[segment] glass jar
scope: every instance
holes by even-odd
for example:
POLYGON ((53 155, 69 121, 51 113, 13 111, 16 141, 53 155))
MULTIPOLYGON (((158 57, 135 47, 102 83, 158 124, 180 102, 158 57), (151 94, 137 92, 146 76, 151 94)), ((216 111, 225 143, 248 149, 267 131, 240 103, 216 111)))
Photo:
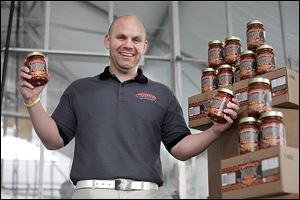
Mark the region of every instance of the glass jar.
POLYGON ((244 154, 249 152, 253 152, 259 150, 259 139, 260 134, 259 121, 257 120, 253 117, 245 117, 239 120, 239 128, 240 154, 244 154))
POLYGON ((212 68, 205 68, 202 72, 201 84, 202 92, 202 93, 205 92, 213 90, 217 88, 218 87, 217 80, 216 70, 215 70, 212 68))
POLYGON ((262 115, 258 118, 261 120, 261 127, 260 125, 261 135, 262 135, 260 144, 261 148, 267 148, 272 146, 281 145, 285 145, 286 143, 285 129, 283 121, 283 115, 281 112, 277 111, 269 111, 271 112, 267 112, 260 114, 262 115))
POLYGON ((225 39, 224 56, 226 65, 227 64, 234 65, 234 66, 238 65, 240 61, 241 45, 241 41, 239 37, 231 36, 232 37, 228 37, 225 39))
POLYGON ((275 57, 272 46, 268 45, 263 45, 259 47, 258 47, 256 51, 257 57, 256 55, 257 67, 257 74, 263 74, 274 70, 275 68, 275 57))
POLYGON ((228 64, 224 64, 219 66, 217 75, 218 83, 218 87, 221 88, 229 86, 232 86, 233 82, 234 76, 233 68, 229 65, 228 64))
POLYGON ((213 40, 208 43, 208 59, 209 67, 212 68, 217 69, 218 66, 222 64, 224 64, 224 43, 222 41, 218 40, 213 40))
POLYGON ((253 77, 256 75, 256 56, 254 52, 252 51, 247 50, 247 51, 242 52, 240 56, 240 65, 239 65, 241 77, 240 76, 241 80, 242 80, 253 77))
POLYGON ((25 64, 29 69, 30 70, 29 75, 31 75, 32 76, 30 80, 28 80, 29 83, 34 86, 34 87, 43 85, 47 83, 48 81, 48 73, 45 60, 44 58, 45 58, 44 54, 40 52, 32 52, 27 55, 26 62, 25 64))
POLYGON ((260 77, 255 77, 257 78, 253 78, 249 79, 248 84, 248 115, 252 117, 259 117, 260 114, 267 111, 271 111, 272 101, 271 90, 270 83, 269 79, 264 78, 260 77))
POLYGON ((266 44, 265 37, 265 32, 264 25, 261 21, 257 20, 253 20, 247 23, 247 49, 255 52, 258 47, 262 45, 266 44))
POLYGON ((219 123, 226 123, 226 119, 224 117, 225 113, 223 111, 227 108, 227 104, 230 102, 232 102, 232 99, 234 96, 232 91, 228 89, 224 88, 219 88, 218 91, 217 95, 212 99, 211 106, 208 115, 210 118, 212 120, 219 123))
POLYGON ((234 71, 234 82, 237 82, 241 80, 241 71, 239 67, 240 66, 237 66, 234 71))

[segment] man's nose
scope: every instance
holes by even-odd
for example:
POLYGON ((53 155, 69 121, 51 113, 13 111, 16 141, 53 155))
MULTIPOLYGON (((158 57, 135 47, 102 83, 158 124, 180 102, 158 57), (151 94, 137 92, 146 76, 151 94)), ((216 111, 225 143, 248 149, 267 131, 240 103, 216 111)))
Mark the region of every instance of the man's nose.
POLYGON ((125 42, 125 47, 128 48, 133 48, 133 42, 129 39, 128 38, 125 42))

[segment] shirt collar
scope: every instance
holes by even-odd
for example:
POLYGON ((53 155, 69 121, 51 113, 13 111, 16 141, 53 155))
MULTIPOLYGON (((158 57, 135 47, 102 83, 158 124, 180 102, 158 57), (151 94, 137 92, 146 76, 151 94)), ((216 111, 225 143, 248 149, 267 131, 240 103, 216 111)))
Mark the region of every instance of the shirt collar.
MULTIPOLYGON (((138 73, 136 77, 135 77, 133 81, 135 81, 139 83, 146 83, 148 82, 148 78, 145 76, 144 75, 142 69, 138 68, 138 73)), ((105 66, 104 73, 103 71, 100 75, 99 73, 99 79, 101 80, 105 80, 111 78, 115 79, 116 77, 110 73, 109 68, 109 66, 107 66, 106 68, 105 66)))

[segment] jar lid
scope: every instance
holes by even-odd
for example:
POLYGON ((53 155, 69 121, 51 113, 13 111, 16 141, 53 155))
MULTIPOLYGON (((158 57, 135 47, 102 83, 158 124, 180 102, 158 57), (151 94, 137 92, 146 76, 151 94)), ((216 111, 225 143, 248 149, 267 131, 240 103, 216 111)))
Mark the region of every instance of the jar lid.
POLYGON ((32 52, 28 54, 27 57, 28 58, 32 56, 41 56, 45 57, 45 55, 43 53, 39 52, 32 52))
POLYGON ((263 25, 263 23, 261 21, 257 20, 253 20, 249 22, 248 21, 247 26, 248 26, 252 24, 259 24, 263 25))
POLYGON ((211 68, 207 67, 209 68, 205 68, 201 71, 204 72, 216 72, 216 70, 212 68, 211 68))
POLYGON ((261 119, 267 117, 279 117, 283 118, 283 116, 282 112, 278 111, 267 111, 269 112, 265 112, 260 115, 259 119, 261 119))
POLYGON ((254 55, 256 54, 252 51, 250 50, 247 50, 243 51, 240 55, 240 56, 245 55, 251 54, 254 55))
POLYGON ((219 66, 218 69, 219 70, 220 69, 231 68, 232 70, 232 66, 228 64, 223 64, 219 66))
POLYGON ((232 90, 225 88, 220 88, 219 87, 218 92, 222 92, 227 93, 234 97, 233 92, 232 90))
POLYGON ((259 46, 256 50, 257 51, 261 49, 272 49, 273 51, 273 47, 269 45, 263 45, 259 46))
POLYGON ((238 37, 234 36, 230 36, 230 37, 225 38, 225 42, 227 42, 229 40, 236 40, 240 41, 242 40, 238 37))
POLYGON ((270 85, 270 80, 266 78, 258 77, 253 78, 249 79, 248 84, 248 85, 259 82, 264 83, 266 83, 270 85))
POLYGON ((257 118, 251 117, 245 117, 241 119, 240 118, 239 124, 245 123, 248 122, 252 122, 259 123, 261 122, 256 119, 257 118))
POLYGON ((218 40, 213 40, 209 42, 208 45, 215 44, 220 44, 224 45, 224 43, 222 41, 218 40))

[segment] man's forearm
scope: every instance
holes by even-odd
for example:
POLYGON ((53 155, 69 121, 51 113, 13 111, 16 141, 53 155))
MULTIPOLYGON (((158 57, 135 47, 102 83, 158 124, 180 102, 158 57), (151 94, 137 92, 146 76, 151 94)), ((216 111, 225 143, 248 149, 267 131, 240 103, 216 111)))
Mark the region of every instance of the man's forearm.
POLYGON ((47 149, 53 150, 58 149, 64 146, 63 140, 62 139, 59 133, 58 128, 55 122, 45 111, 40 102, 37 103, 37 104, 30 108, 28 108, 28 111, 30 115, 33 126, 37 134, 47 149))
POLYGON ((215 132, 212 126, 211 128, 207 129, 207 130, 200 133, 194 134, 189 135, 184 138, 172 148, 171 153, 174 157, 180 160, 184 161, 189 159, 195 156, 200 154, 202 152, 222 134, 215 132))

